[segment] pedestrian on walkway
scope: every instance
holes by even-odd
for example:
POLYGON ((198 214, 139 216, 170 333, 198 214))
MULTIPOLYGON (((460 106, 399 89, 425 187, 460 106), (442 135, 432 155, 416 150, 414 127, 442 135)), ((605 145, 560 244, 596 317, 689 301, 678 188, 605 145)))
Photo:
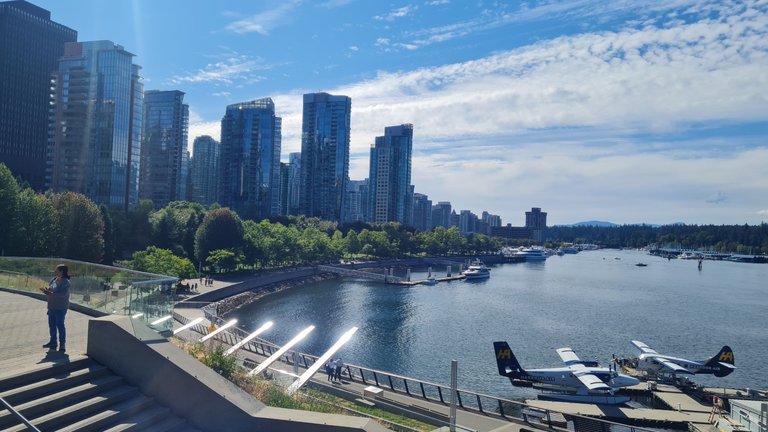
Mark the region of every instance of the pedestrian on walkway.
POLYGON ((326 364, 325 367, 326 372, 327 376, 327 381, 333 381, 334 375, 334 367, 333 360, 329 359, 326 364))
POLYGON ((61 264, 55 268, 54 272, 55 276, 51 280, 48 287, 43 287, 39 289, 47 296, 47 309, 50 338, 49 342, 42 347, 56 350, 57 346, 57 332, 58 334, 58 349, 61 353, 66 351, 66 330, 64 321, 69 306, 70 292, 70 277, 68 273, 68 266, 61 264))
POLYGON ((342 373, 342 369, 344 365, 341 358, 340 357, 336 359, 334 363, 335 367, 335 377, 336 381, 341 382, 342 378, 341 377, 342 373))

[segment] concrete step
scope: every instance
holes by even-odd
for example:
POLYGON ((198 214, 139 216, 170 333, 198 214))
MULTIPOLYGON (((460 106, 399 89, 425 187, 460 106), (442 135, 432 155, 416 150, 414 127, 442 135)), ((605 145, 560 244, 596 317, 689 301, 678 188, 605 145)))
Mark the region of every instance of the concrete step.
MULTIPOLYGON (((36 418, 52 411, 55 411, 81 402, 109 391, 119 386, 125 384, 120 376, 112 375, 107 375, 82 384, 53 393, 40 398, 34 399, 19 405, 14 405, 15 409, 28 419, 36 418)), ((15 418, 11 416, 9 412, 0 413, 0 428, 8 426, 15 418)))
MULTIPOLYGON (((153 417, 147 413, 156 413, 158 410, 160 416, 167 414, 169 410, 163 407, 156 407, 153 399, 137 393, 136 396, 123 402, 114 405, 94 415, 84 419, 58 430, 57 432, 94 432, 103 431, 107 428, 111 429, 114 425, 124 422, 130 418, 142 416, 150 418, 150 422, 153 417)), ((156 419, 158 414, 154 414, 156 419)))
POLYGON ((183 419, 173 416, 158 423, 142 429, 138 430, 142 432, 202 432, 191 425, 183 419))
POLYGON ((143 431, 152 428, 161 427, 158 430, 164 431, 171 427, 175 427, 184 423, 184 420, 172 414, 169 409, 161 406, 157 406, 132 416, 105 430, 105 432, 128 432, 143 431))
POLYGON ((20 405, 43 396, 61 391, 65 389, 75 387, 83 383, 92 381, 110 374, 110 372, 105 366, 99 365, 94 363, 83 368, 65 372, 61 372, 23 386, 17 387, 0 393, 1 397, 14 406, 20 405))
MULTIPOLYGON (((48 413, 40 417, 32 418, 27 419, 42 431, 57 430, 79 421, 94 414, 107 409, 111 406, 132 398, 139 394, 136 388, 124 385, 75 404, 48 413)), ((25 426, 19 425, 4 430, 3 432, 21 432, 25 430, 25 426)))
POLYGON ((0 393, 24 386, 58 375, 64 374, 72 371, 89 367, 98 363, 85 356, 72 356, 69 362, 54 364, 44 364, 32 369, 26 371, 0 376, 0 393))

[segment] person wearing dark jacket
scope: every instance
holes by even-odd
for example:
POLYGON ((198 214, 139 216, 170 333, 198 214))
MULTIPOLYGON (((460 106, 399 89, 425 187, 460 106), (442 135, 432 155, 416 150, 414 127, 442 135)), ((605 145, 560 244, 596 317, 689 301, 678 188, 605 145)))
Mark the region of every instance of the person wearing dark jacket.
POLYGON ((68 273, 68 267, 62 264, 57 266, 54 272, 55 276, 50 282, 48 287, 41 288, 41 290, 47 297, 48 321, 50 336, 49 342, 42 347, 56 350, 57 346, 57 332, 58 334, 58 349, 61 353, 66 351, 66 330, 64 321, 69 306, 70 292, 70 277, 68 273))

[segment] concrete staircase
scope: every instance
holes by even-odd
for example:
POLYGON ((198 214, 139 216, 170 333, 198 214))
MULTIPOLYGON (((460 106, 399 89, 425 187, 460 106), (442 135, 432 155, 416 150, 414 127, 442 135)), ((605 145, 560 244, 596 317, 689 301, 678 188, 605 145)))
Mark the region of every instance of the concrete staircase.
MULTIPOLYGON (((10 404, 42 432, 55 431, 78 432, 101 431, 141 431, 164 432, 199 431, 184 420, 174 415, 168 408, 158 405, 152 398, 141 394, 136 387, 131 386, 104 366, 85 356, 71 358, 70 362, 44 366, 24 373, 0 377, 0 396, 10 404)), ((25 431, 26 427, 17 420, 8 410, 2 409, 0 413, 0 432, 25 431)))

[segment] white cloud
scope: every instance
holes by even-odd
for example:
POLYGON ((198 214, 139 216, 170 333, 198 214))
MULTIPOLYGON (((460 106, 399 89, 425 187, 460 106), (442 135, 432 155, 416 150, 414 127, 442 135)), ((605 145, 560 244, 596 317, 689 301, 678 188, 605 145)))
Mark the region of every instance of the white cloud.
MULTIPOLYGON (((387 125, 414 123, 413 184, 433 200, 451 200, 456 208, 500 214, 508 222, 521 225, 522 211, 535 205, 550 210, 550 223, 569 223, 594 217, 619 222, 760 223, 753 206, 768 194, 768 145, 762 137, 646 141, 636 135, 677 136, 704 125, 721 125, 768 121, 768 5, 752 3, 735 12, 671 27, 644 24, 638 29, 584 34, 545 41, 471 61, 409 71, 378 74, 375 78, 325 90, 352 97, 351 178, 367 177, 369 147, 387 125), (723 191, 720 202, 716 207, 707 202, 715 191, 723 191), (744 173, 750 173, 750 181, 744 181, 744 173)), ((300 90, 272 97, 283 120, 283 155, 300 150, 302 94, 317 89, 300 90)), ((382 37, 377 43, 384 47, 392 42, 382 37)))
POLYGON ((434 6, 449 4, 450 2, 450 0, 433 0, 427 2, 427 5, 434 6))
POLYGON ((757 211, 757 214, 763 216, 768 216, 768 209, 765 209, 757 211))
POLYGON ((253 73, 262 70, 269 70, 273 66, 266 64, 260 57, 253 57, 236 53, 228 53, 227 57, 215 63, 208 64, 203 68, 193 72, 180 75, 176 75, 169 79, 170 84, 210 82, 224 84, 232 84, 236 81, 241 81, 251 84, 262 80, 266 78, 253 73))
POLYGON ((408 5, 400 8, 395 9, 384 15, 380 15, 374 16, 374 19, 379 20, 389 21, 393 21, 397 18, 401 18, 406 16, 418 10, 418 6, 412 5, 408 5))
POLYGON ((275 28, 283 24, 289 19, 293 10, 302 3, 298 0, 282 2, 278 7, 248 17, 231 23, 226 26, 226 29, 239 34, 255 32, 263 35, 267 35, 275 28))

